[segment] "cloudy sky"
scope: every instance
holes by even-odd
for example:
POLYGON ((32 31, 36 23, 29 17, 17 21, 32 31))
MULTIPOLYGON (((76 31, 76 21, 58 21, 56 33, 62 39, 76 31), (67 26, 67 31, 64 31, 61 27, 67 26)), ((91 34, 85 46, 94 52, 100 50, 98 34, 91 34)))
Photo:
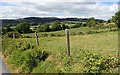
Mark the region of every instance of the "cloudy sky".
POLYGON ((17 18, 32 17, 57 17, 61 18, 72 17, 84 18, 93 17, 100 19, 104 19, 106 20, 108 19, 115 14, 118 10, 118 4, 119 0, 4 0, 0 1, 0 10, 2 11, 0 17, 2 19, 13 19, 17 18))

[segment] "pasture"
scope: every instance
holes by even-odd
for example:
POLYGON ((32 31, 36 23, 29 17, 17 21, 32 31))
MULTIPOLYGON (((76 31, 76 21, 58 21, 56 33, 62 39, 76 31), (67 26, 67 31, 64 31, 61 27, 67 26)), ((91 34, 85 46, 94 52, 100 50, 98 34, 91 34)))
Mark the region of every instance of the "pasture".
MULTIPOLYGON (((83 73, 85 69, 84 66, 83 57, 84 59, 85 55, 83 52, 84 51, 88 51, 93 54, 96 54, 105 58, 106 58, 110 57, 108 56, 117 57, 118 49, 118 31, 110 31, 112 32, 107 32, 95 34, 91 34, 79 35, 70 36, 70 40, 71 54, 70 58, 68 58, 66 52, 67 52, 66 47, 66 38, 65 36, 59 37, 42 37, 38 38, 39 42, 39 46, 36 46, 35 38, 22 38, 14 39, 6 38, 2 40, 3 42, 3 53, 6 58, 6 59, 11 59, 11 56, 14 55, 15 50, 17 50, 17 48, 21 43, 21 46, 23 46, 28 43, 30 44, 30 47, 29 49, 27 49, 23 52, 27 52, 37 50, 43 50, 45 51, 49 54, 45 61, 37 62, 37 66, 33 67, 34 68, 30 71, 21 71, 21 66, 16 67, 16 65, 12 64, 11 62, 12 60, 10 60, 8 60, 8 63, 13 65, 10 65, 11 69, 16 72, 15 70, 17 69, 18 72, 24 72, 41 73, 83 73), (34 47, 32 48, 31 48, 32 46, 34 47)), ((117 70, 116 68, 111 70, 112 74, 114 72, 117 72, 117 70)), ((86 28, 83 28, 83 30, 81 29, 83 31, 86 28)), ((62 30, 61 32, 63 32, 62 30)), ((22 51, 21 53, 23 53, 22 51)), ((19 57, 18 55, 17 57, 19 57)), ((15 61, 17 60, 13 60, 15 61)))

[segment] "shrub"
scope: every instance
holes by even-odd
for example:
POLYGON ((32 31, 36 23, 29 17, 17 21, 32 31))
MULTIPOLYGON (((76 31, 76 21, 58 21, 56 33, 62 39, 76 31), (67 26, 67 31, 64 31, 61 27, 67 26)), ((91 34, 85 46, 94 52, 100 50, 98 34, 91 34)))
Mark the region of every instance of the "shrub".
POLYGON ((71 26, 71 28, 78 28, 82 26, 82 23, 76 23, 76 24, 71 26))
POLYGON ((33 49, 34 47, 35 46, 30 43, 22 42, 21 42, 16 46, 16 50, 17 49, 24 51, 29 49, 33 49))
POLYGON ((87 26, 87 24, 85 23, 83 23, 82 26, 83 27, 87 26))
POLYGON ((70 27, 64 24, 61 25, 62 29, 62 30, 66 29, 70 29, 68 28, 70 27))
POLYGON ((55 36, 55 34, 51 33, 50 36, 55 36))
POLYGON ((38 32, 46 32, 50 31, 50 29, 49 25, 39 25, 37 29, 38 32))
POLYGON ((15 30, 20 33, 27 33, 31 32, 30 28, 30 24, 28 22, 24 22, 22 23, 21 23, 17 25, 16 24, 15 30))
POLYGON ((111 70, 114 70, 118 68, 118 59, 114 57, 108 56, 110 57, 106 58, 96 54, 91 54, 93 53, 83 51, 83 52, 85 55, 85 57, 83 59, 83 63, 85 68, 84 72, 87 73, 111 73, 111 70))
POLYGON ((86 21, 87 26, 92 27, 96 25, 96 22, 94 18, 92 17, 93 18, 89 18, 87 22, 86 21))
POLYGON ((48 57, 48 53, 47 53, 43 50, 35 50, 25 51, 15 50, 15 52, 10 56, 9 60, 8 60, 10 64, 14 64, 16 67, 20 68, 20 72, 29 73, 33 70, 33 68, 37 66, 39 62, 44 61, 46 61, 44 60, 48 57))
POLYGON ((22 38, 33 38, 30 36, 22 36, 22 38))
POLYGON ((3 26, 2 29, 2 33, 1 31, 2 35, 3 35, 8 32, 14 31, 13 30, 13 29, 9 27, 11 26, 3 26))
POLYGON ((22 35, 20 33, 16 32, 9 32, 3 35, 5 36, 3 37, 8 38, 13 38, 13 33, 15 36, 15 38, 18 38, 22 35))
POLYGON ((55 31, 63 29, 62 28, 60 24, 62 24, 58 21, 57 21, 53 22, 53 24, 51 26, 51 30, 55 31))

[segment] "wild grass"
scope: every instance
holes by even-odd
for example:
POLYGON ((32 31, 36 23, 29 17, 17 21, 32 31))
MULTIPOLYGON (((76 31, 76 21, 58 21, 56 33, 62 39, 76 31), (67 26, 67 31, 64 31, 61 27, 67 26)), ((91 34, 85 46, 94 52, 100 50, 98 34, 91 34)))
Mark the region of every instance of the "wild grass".
MULTIPOLYGON (((110 55, 114 57, 117 57, 118 49, 118 31, 110 32, 108 32, 96 34, 92 34, 86 35, 88 34, 82 35, 80 35, 70 36, 70 42, 71 52, 71 56, 70 60, 67 56, 66 52, 66 38, 65 36, 61 37, 43 37, 39 38, 39 46, 35 46, 35 38, 27 38, 11 39, 7 38, 3 39, 3 52, 6 57, 9 58, 13 51, 14 52, 16 50, 16 46, 17 46, 21 43, 28 43, 33 44, 31 45, 35 47, 32 50, 30 46, 30 51, 35 50, 42 50, 46 51, 49 55, 44 62, 40 62, 39 61, 38 66, 34 67, 32 71, 30 72, 37 73, 59 73, 57 72, 62 73, 82 73, 84 70, 84 66, 81 62, 84 55, 82 52, 82 50, 85 51, 89 51, 94 54, 98 54, 106 58, 110 55)), ((74 31, 78 31, 81 29, 77 28, 79 29, 74 29, 70 32, 74 31)), ((64 31, 58 31, 57 33, 64 33, 64 31)), ((82 28, 81 31, 86 30, 86 28, 82 28)), ((57 32, 47 32, 50 33, 55 33, 57 32)), ((31 34, 25 34, 28 35, 33 35, 31 34)))

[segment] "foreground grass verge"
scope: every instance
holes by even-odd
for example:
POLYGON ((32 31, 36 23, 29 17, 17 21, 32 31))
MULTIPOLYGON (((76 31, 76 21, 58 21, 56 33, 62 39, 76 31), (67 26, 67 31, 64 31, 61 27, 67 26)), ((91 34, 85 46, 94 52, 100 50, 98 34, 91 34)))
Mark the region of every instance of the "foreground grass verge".
MULTIPOLYGON (((26 52, 27 53, 37 51, 46 51, 44 52, 48 53, 48 57, 43 61, 37 62, 37 66, 33 67, 33 69, 29 71, 33 73, 68 73, 68 72, 75 73, 80 73, 84 72, 84 67, 82 59, 85 57, 84 53, 81 52, 84 51, 89 51, 90 53, 97 54, 106 58, 107 58, 110 56, 117 57, 118 49, 118 32, 116 31, 112 32, 107 32, 103 33, 95 34, 84 35, 70 36, 71 54, 71 58, 69 59, 67 58, 66 51, 66 40, 65 36, 61 37, 47 37, 39 38, 39 46, 35 46, 35 38, 28 38, 10 39, 3 39, 3 52, 4 56, 8 59, 8 63, 11 64, 11 68, 14 69, 18 69, 18 72, 22 72, 21 70, 21 66, 17 67, 13 64, 12 65, 10 60, 9 62, 9 58, 13 55, 14 51, 15 51, 18 57, 19 59, 20 55, 19 54, 25 53, 25 56, 27 56, 26 52), (24 52, 19 53, 18 45, 19 47, 20 45, 23 51, 24 49, 24 52), (29 42, 30 46, 28 44, 29 42), (16 52, 17 49, 18 52, 16 52), (26 46, 27 45, 29 46, 26 46)), ((117 70, 115 69, 113 69, 112 72, 117 72, 117 70)), ((19 62, 18 65, 21 61, 25 61, 23 60, 19 61, 17 62, 19 62)), ((14 58, 13 61, 14 59, 16 63, 16 61, 14 58)), ((27 72, 29 72, 28 70, 27 72)))

